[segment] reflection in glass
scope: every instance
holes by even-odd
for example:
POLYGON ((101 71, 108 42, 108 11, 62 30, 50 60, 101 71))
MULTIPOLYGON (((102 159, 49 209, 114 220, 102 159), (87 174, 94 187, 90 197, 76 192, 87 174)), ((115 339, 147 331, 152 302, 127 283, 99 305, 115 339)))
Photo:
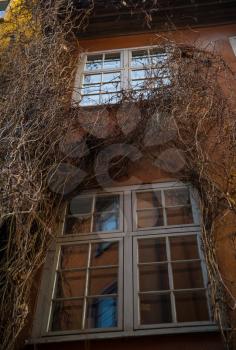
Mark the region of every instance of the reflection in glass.
POLYGON ((167 224, 170 225, 176 225, 189 224, 193 223, 192 208, 190 207, 175 207, 171 208, 166 208, 167 220, 167 224))
POLYGON ((86 327, 87 328, 105 328, 116 327, 117 325, 117 297, 100 297, 98 298, 88 298, 87 308, 86 327))
POLYGON ((80 105, 85 106, 91 106, 96 105, 100 103, 100 95, 92 95, 86 96, 87 95, 83 96, 81 100, 80 105))
POLYGON ((87 265, 88 257, 88 244, 82 244, 78 245, 66 245, 62 246, 61 251, 60 268, 63 269, 79 268, 88 266, 87 265))
POLYGON ((184 188, 182 189, 174 189, 166 190, 164 191, 165 197, 165 203, 167 207, 178 206, 180 205, 187 206, 191 205, 190 201, 189 190, 184 188))
POLYGON ((166 249, 166 243, 165 238, 158 238, 156 239, 140 239, 138 240, 139 252, 139 262, 143 263, 148 262, 156 262, 165 261, 167 260, 166 249))
POLYGON ((179 260, 198 259, 199 257, 197 240, 197 237, 193 235, 189 236, 185 236, 174 237, 170 237, 169 240, 170 240, 171 258, 173 260, 179 260))
POLYGON ((118 210, 119 206, 119 195, 110 195, 106 196, 97 196, 96 200, 95 209, 96 212, 100 212, 109 211, 118 210))
POLYGON ((98 268, 100 269, 90 269, 89 284, 88 295, 100 295, 117 293, 118 283, 118 269, 116 268, 110 268, 102 269, 98 268))
POLYGON ((92 197, 83 197, 77 196, 72 199, 70 203, 70 208, 69 215, 84 214, 91 213, 92 209, 92 197))
POLYGON ((103 266, 118 265, 118 242, 110 242, 103 241, 101 242, 92 244, 91 261, 91 266, 103 266))
POLYGON ((112 69, 121 67, 120 66, 120 53, 111 53, 109 54, 105 54, 104 65, 103 63, 103 68, 108 69, 112 69))
POLYGON ((102 78, 101 79, 102 75, 100 74, 92 74, 88 75, 85 75, 84 78, 84 84, 96 84, 101 82, 102 78))
POLYGON ((163 214, 163 210, 160 208, 156 208, 158 209, 152 210, 138 211, 137 216, 138 214, 138 228, 142 228, 153 227, 162 226, 164 225, 163 214))
POLYGON ((91 85, 84 85, 81 92, 83 96, 84 95, 95 94, 99 94, 101 89, 101 85, 99 84, 95 84, 91 85))
POLYGON ((103 231, 106 232, 111 231, 115 231, 119 229, 119 217, 118 213, 106 213, 102 214, 102 213, 94 216, 94 227, 93 231, 95 232, 99 232, 103 231))
POLYGON ((137 51, 132 51, 132 67, 139 66, 148 65, 148 51, 146 50, 135 50, 137 51))
POLYGON ((135 195, 137 195, 137 208, 140 209, 149 209, 158 207, 162 207, 161 194, 161 192, 159 191, 149 191, 145 192, 139 192, 135 195))
POLYGON ((79 297, 84 295, 85 284, 85 280, 86 272, 84 271, 68 271, 64 272, 58 272, 57 275, 57 285, 56 298, 62 298, 79 297))
POLYGON ((102 69, 102 61, 103 57, 101 53, 100 55, 91 55, 87 56, 86 70, 93 70, 102 69))
POLYGON ((209 320, 209 315, 207 305, 207 301, 205 291, 193 291, 189 292, 176 292, 175 295, 176 306, 177 316, 177 321, 180 322, 186 322, 205 321, 209 320))
POLYGON ((154 265, 143 265, 139 266, 139 277, 140 291, 142 292, 151 291, 168 290, 169 288, 168 268, 168 264, 156 264, 154 265))
POLYGON ((174 283, 174 288, 177 289, 199 288, 203 287, 203 280, 200 262, 180 262, 176 263, 172 263, 172 267, 174 283))
POLYGON ((66 220, 65 229, 64 234, 77 234, 77 235, 81 233, 89 233, 91 230, 91 216, 89 215, 78 217, 68 217, 66 220))
POLYGON ((74 330, 81 329, 82 323, 82 319, 83 301, 81 300, 69 300, 65 301, 59 301, 53 302, 52 317, 52 322, 51 329, 52 331, 69 330, 74 330))
POLYGON ((141 325, 149 324, 153 324, 168 323, 172 322, 171 306, 170 295, 169 293, 165 293, 161 294, 146 294, 140 295, 140 319, 141 325))
POLYGON ((115 72, 113 73, 103 73, 103 82, 116 82, 120 81, 120 74, 119 72, 115 72))

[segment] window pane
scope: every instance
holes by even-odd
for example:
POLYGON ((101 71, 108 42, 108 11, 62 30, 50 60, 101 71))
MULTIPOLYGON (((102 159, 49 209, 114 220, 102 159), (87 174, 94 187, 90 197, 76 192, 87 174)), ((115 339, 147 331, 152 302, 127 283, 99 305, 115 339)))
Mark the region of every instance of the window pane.
POLYGON ((174 189, 166 190, 164 191, 165 197, 165 203, 166 207, 178 206, 179 205, 187 206, 191 205, 189 193, 189 190, 184 188, 182 189, 174 189))
POLYGON ((118 283, 118 269, 116 268, 110 268, 102 269, 98 268, 100 269, 90 269, 89 284, 88 296, 89 295, 98 295, 111 294, 115 294, 117 293, 118 283))
POLYGON ((87 56, 86 70, 92 70, 101 69, 102 67, 102 58, 103 58, 102 54, 98 55, 95 55, 87 56))
POLYGON ((116 327, 117 325, 117 298, 115 297, 103 297, 99 298, 88 298, 87 311, 86 324, 86 328, 105 328, 116 327))
POLYGON ((91 85, 84 85, 81 92, 82 92, 82 95, 97 94, 99 94, 101 89, 101 85, 99 84, 95 84, 91 85))
POLYGON ((108 242, 102 241, 99 243, 92 244, 91 266, 101 266, 118 265, 118 247, 119 243, 117 242, 108 242))
POLYGON ((169 288, 168 271, 168 265, 166 264, 158 264, 154 265, 151 265, 139 266, 139 278, 140 290, 141 292, 150 291, 168 290, 169 288))
POLYGON ((150 294, 140 295, 140 321, 142 325, 145 324, 153 324, 168 323, 172 322, 172 320, 170 294, 164 293, 166 294, 150 294))
POLYGON ((159 191, 152 191, 148 192, 140 192, 136 193, 137 199, 137 208, 140 209, 145 209, 157 207, 162 207, 161 194, 161 192, 159 191))
POLYGON ((146 88, 148 83, 147 80, 133 80, 131 83, 133 89, 139 89, 146 88))
POLYGON ((83 96, 81 100, 80 105, 85 106, 91 106, 96 105, 100 103, 100 95, 91 95, 89 96, 83 96))
POLYGON ((140 66, 147 65, 148 63, 148 54, 147 50, 137 50, 132 52, 132 66, 140 66))
POLYGON ((173 276, 174 282, 174 288, 177 289, 200 288, 203 287, 203 280, 201 266, 200 262, 187 262, 179 263, 181 262, 177 263, 172 263, 173 276))
POLYGON ((120 101, 120 95, 117 93, 111 93, 107 94, 102 94, 101 97, 101 104, 114 104, 120 101))
POLYGON ((96 212, 113 211, 117 211, 119 208, 119 202, 120 196, 118 195, 111 195, 109 196, 97 196, 96 199, 95 210, 96 212))
POLYGON ((107 83, 102 85, 102 87, 101 92, 105 92, 106 93, 120 91, 120 84, 119 82, 116 82, 112 83, 107 83))
POLYGON ((188 322, 201 321, 205 321, 209 320, 209 316, 208 312, 206 296, 204 291, 194 291, 192 292, 176 292, 175 295, 176 305, 177 317, 177 321, 180 322, 188 322))
POLYGON ((67 218, 65 228, 65 234, 72 234, 89 233, 91 230, 91 216, 87 215, 85 215, 78 218, 70 217, 67 218))
POLYGON ((115 231, 119 229, 119 217, 118 213, 106 213, 104 214, 98 214, 94 216, 94 230, 92 231, 99 232, 103 231, 107 232, 110 232, 115 231))
POLYGON ((161 208, 157 208, 159 209, 151 210, 140 211, 136 214, 138 214, 138 228, 142 228, 153 227, 162 226, 164 225, 163 216, 163 211, 161 208))
POLYGON ((103 73, 103 82, 116 82, 120 81, 120 74, 119 72, 115 72, 113 73, 103 73))
POLYGON ((145 79, 152 76, 150 75, 152 74, 149 74, 148 70, 133 70, 132 73, 132 79, 145 79))
POLYGON ((84 214, 91 213, 92 209, 92 197, 85 197, 87 198, 80 197, 76 197, 72 199, 70 203, 70 208, 69 215, 84 214))
POLYGON ((75 297, 79 297, 84 295, 85 284, 85 280, 86 272, 84 271, 70 271, 68 272, 58 272, 57 283, 57 287, 56 298, 64 298, 75 297))
POLYGON ((61 255, 60 268, 63 269, 79 268, 88 266, 87 265, 88 257, 88 244, 83 244, 79 245, 68 245, 62 246, 61 251, 61 255))
POLYGON ((52 327, 52 331, 68 330, 72 330, 81 329, 82 321, 82 317, 83 301, 81 300, 71 300, 69 301, 63 301, 53 302, 53 306, 52 327))
POLYGON ((190 207, 175 207, 171 208, 166 208, 167 220, 167 224, 170 225, 174 225, 189 224, 193 223, 192 208, 190 207))
POLYGON ((154 262, 165 261, 167 260, 166 251, 166 245, 165 238, 158 238, 156 239, 140 239, 138 240, 139 254, 139 262, 143 263, 148 262, 154 262))
POLYGON ((105 54, 105 58, 103 67, 104 69, 108 69, 119 68, 120 66, 120 53, 111 53, 109 54, 105 54))
POLYGON ((164 52, 157 48, 155 49, 151 49, 150 52, 150 58, 151 64, 158 64, 160 65, 165 63, 168 58, 169 57, 167 53, 164 52))
POLYGON ((88 75, 84 75, 84 84, 95 84, 100 83, 102 79, 102 75, 100 74, 92 74, 88 75))
POLYGON ((173 260, 179 260, 198 259, 199 257, 197 239, 197 237, 192 235, 191 236, 187 236, 171 237, 168 239, 170 240, 171 258, 173 260))

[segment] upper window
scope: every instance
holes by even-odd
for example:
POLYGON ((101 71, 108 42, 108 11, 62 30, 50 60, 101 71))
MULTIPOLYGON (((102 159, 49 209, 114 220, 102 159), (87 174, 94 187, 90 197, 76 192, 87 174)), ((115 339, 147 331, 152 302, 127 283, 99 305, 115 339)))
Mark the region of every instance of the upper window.
POLYGON ((131 49, 101 53, 89 54, 83 56, 83 69, 80 68, 79 75, 76 84, 76 93, 75 98, 80 101, 80 105, 87 106, 110 103, 111 104, 116 103, 120 100, 122 91, 133 91, 134 95, 144 94, 148 88, 157 88, 162 84, 168 85, 170 82, 168 71, 164 66, 168 57, 167 53, 159 48, 146 48, 142 49, 131 49))
POLYGON ((43 295, 48 295, 45 302, 39 305, 39 312, 45 313, 38 318, 44 320, 39 334, 49 335, 78 334, 78 335, 101 332, 106 333, 134 334, 147 329, 157 332, 164 328, 171 332, 175 328, 186 327, 185 332, 192 327, 209 327, 211 320, 204 261, 201 250, 201 245, 198 209, 190 188, 174 183, 145 185, 138 188, 132 187, 120 189, 113 193, 90 193, 74 197, 68 205, 67 213, 61 234, 58 238, 56 250, 52 253, 54 257, 54 266, 49 262, 51 273, 45 274, 45 287, 49 291, 43 290, 43 295))
POLYGON ((5 11, 8 5, 9 1, 7 0, 0 0, 0 19, 4 17, 5 11))

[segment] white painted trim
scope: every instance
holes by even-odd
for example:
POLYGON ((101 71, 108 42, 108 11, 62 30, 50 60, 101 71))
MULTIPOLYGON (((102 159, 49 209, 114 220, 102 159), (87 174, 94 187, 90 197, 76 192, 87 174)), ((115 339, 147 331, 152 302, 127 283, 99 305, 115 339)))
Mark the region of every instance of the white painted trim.
POLYGON ((229 37, 229 40, 233 51, 235 56, 236 56, 236 36, 232 36, 234 37, 229 37))

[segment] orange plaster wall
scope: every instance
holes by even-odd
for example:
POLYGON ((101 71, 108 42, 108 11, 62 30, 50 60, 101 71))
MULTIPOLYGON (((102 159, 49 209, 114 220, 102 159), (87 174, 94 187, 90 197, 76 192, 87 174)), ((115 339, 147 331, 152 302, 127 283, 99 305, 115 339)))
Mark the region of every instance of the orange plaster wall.
MULTIPOLYGON (((118 49, 151 45, 163 42, 167 39, 173 40, 179 43, 194 44, 201 48, 212 49, 216 49, 224 58, 235 73, 236 71, 236 58, 230 45, 228 38, 236 35, 236 24, 215 27, 192 29, 175 32, 165 33, 151 33, 139 35, 125 36, 92 40, 83 40, 78 44, 86 51, 100 51, 112 49, 118 49)), ((82 349, 101 350, 108 349, 119 350, 123 349, 136 350, 156 350, 154 349, 163 350, 223 350, 223 346, 219 334, 215 333, 204 333, 202 334, 189 334, 153 336, 148 337, 106 340, 64 343, 37 345, 37 349, 46 349, 69 350, 82 349)), ((120 179, 117 185, 124 185, 172 180, 174 176, 152 166, 147 160, 143 159, 131 165, 129 170, 128 175, 120 179)), ((222 246, 217 247, 218 251, 223 252, 220 254, 220 261, 224 269, 228 266, 230 270, 230 277, 235 279, 236 269, 232 254, 231 255, 232 262, 228 261, 227 255, 230 245, 228 237, 226 233, 222 239, 222 246)))

